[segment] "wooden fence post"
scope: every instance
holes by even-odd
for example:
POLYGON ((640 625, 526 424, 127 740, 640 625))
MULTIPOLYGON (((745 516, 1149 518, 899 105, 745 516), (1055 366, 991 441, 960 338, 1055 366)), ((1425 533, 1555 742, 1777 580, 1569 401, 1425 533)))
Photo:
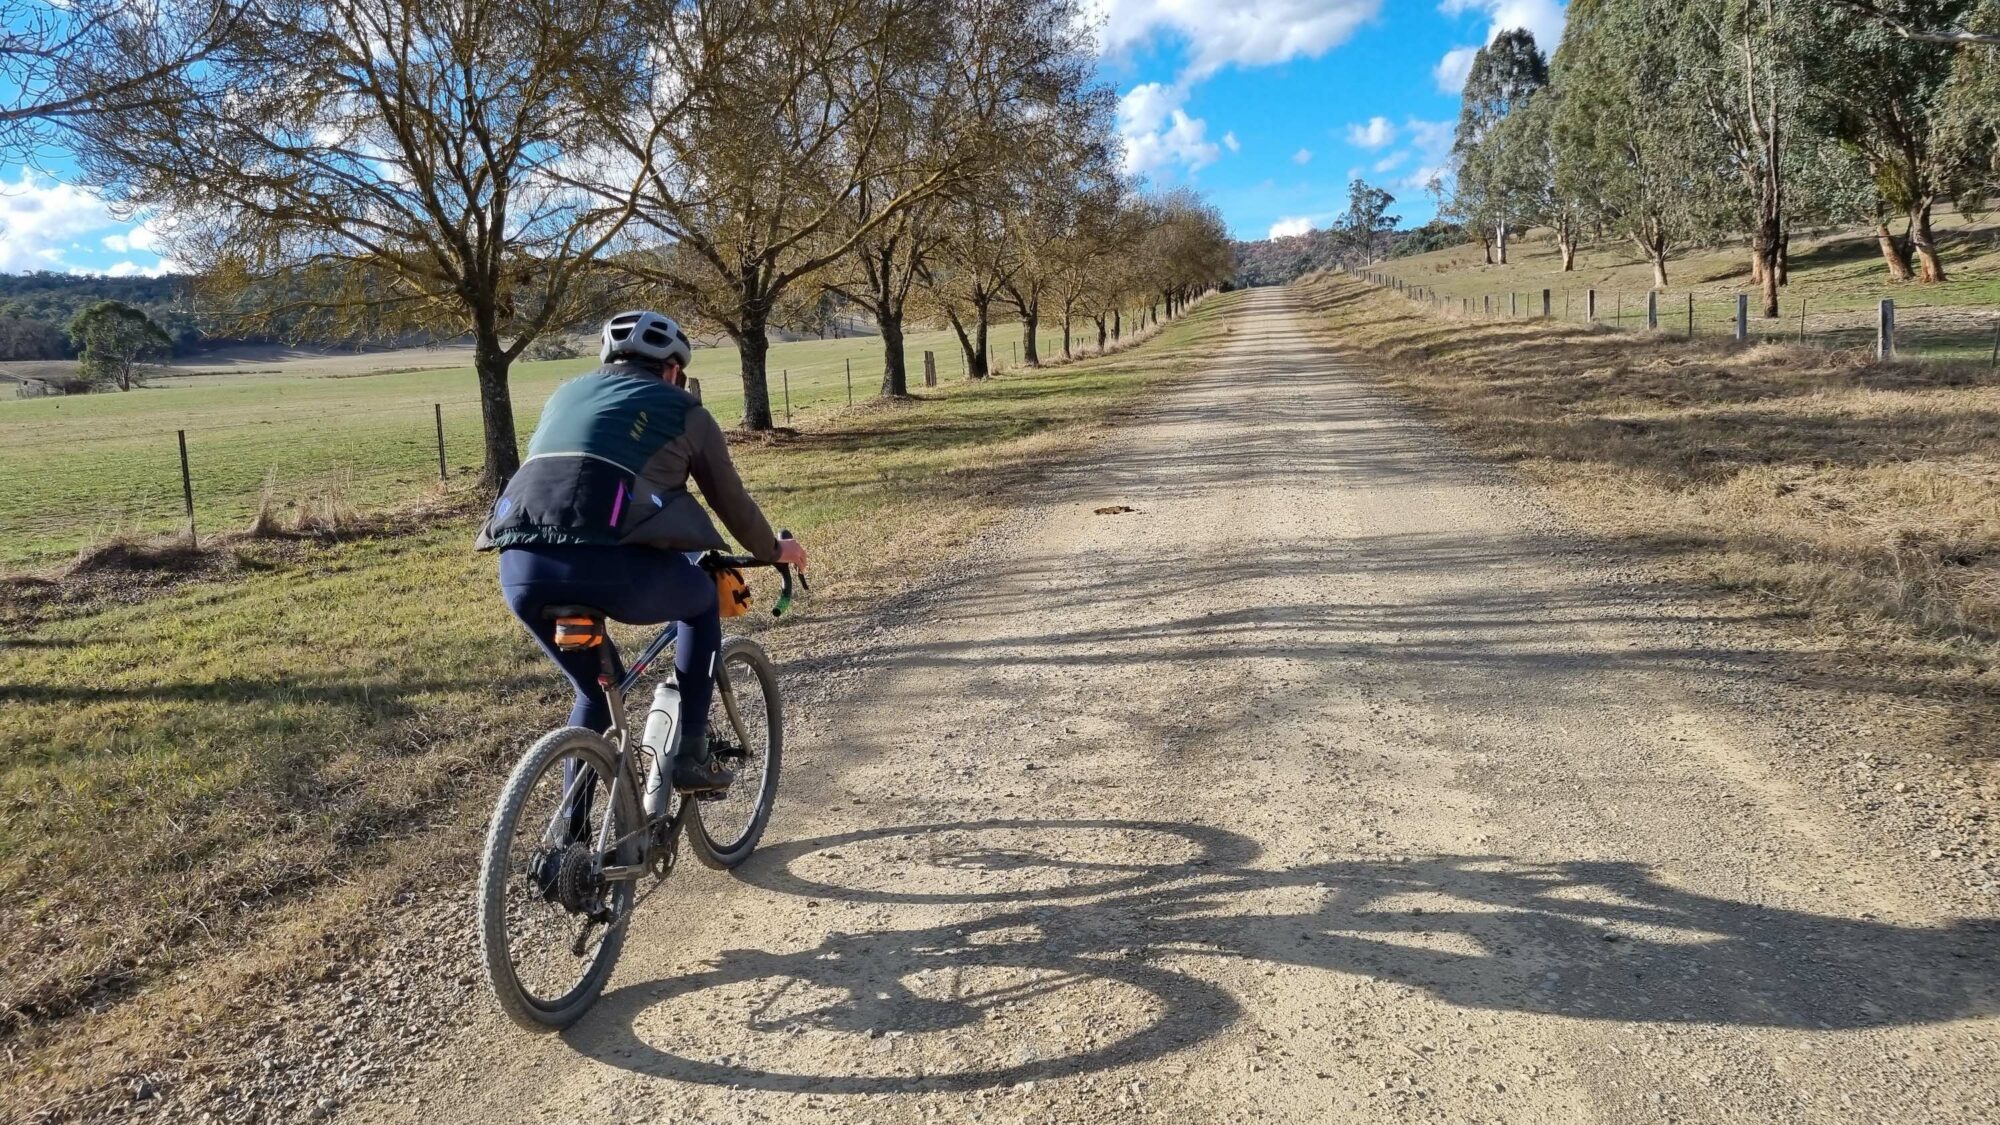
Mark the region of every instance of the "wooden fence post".
POLYGON ((1518 293, 1510 290, 1509 299, 1509 312, 1510 318, 1518 318, 1519 314, 1518 309, 1518 293))
POLYGON ((852 376, 851 357, 846 359, 845 369, 846 375, 847 402, 849 406, 853 406, 853 389, 852 376))
POLYGON ((177 430, 177 437, 184 497, 184 505, 190 549, 198 548, 198 540, 192 495, 191 478, 186 440, 184 430, 177 430))
POLYGON ((1546 319, 1551 317, 1552 303, 1552 290, 1546 287, 1542 292, 1542 317, 1546 319))
POLYGON ((1492 311, 1492 299, 1490 294, 1483 297, 1483 315, 1490 318, 1492 311))
POLYGON ((1894 357, 1895 353, 1894 333, 1895 329, 1893 299, 1882 299, 1879 306, 1878 325, 1877 358, 1886 360, 1894 357))
POLYGON ((924 353, 924 378, 926 387, 935 387, 937 383, 936 367, 934 353, 927 349, 924 353))
POLYGON ((434 403, 434 409, 438 466, 440 481, 448 480, 441 407, 441 403, 434 403))
POLYGON ((1689 293, 1687 297, 1687 338, 1692 339, 1695 334, 1695 299, 1693 294, 1689 293))
POLYGON ((1658 293, 1654 290, 1649 290, 1647 298, 1647 327, 1649 331, 1657 331, 1659 326, 1658 301, 1658 293))
POLYGON ((1748 294, 1738 294, 1734 331, 1734 338, 1738 343, 1747 342, 1748 302, 1748 294))
POLYGON ((1597 291, 1592 288, 1587 290, 1586 307, 1586 322, 1591 323, 1597 323, 1597 291))
POLYGON ((792 416, 789 400, 789 376, 788 369, 783 369, 782 373, 785 417, 787 424, 791 424, 792 416))

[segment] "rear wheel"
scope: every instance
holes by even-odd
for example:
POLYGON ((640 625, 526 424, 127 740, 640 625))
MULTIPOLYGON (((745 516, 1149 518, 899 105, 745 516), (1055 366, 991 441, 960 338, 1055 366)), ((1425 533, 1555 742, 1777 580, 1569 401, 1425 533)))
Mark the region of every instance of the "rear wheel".
POLYGON ((775 798, 781 771, 783 716, 775 669, 762 647, 747 638, 733 637, 724 642, 707 727, 711 748, 720 763, 736 775, 729 789, 719 796, 694 801, 687 814, 688 837, 695 857, 705 865, 717 869, 733 868, 749 857, 766 827, 775 798))
POLYGON ((636 864, 643 849, 637 837, 614 847, 616 857, 598 857, 598 840, 614 841, 637 832, 642 819, 630 786, 621 787, 615 809, 611 796, 615 749, 602 736, 582 728, 563 728, 544 736, 522 757, 502 792, 487 836, 479 887, 480 924, 483 959, 499 1005, 516 1023, 531 1030, 559 1030, 577 1021, 600 994, 617 960, 627 930, 634 893, 631 880, 605 883, 597 873, 604 864, 636 864))

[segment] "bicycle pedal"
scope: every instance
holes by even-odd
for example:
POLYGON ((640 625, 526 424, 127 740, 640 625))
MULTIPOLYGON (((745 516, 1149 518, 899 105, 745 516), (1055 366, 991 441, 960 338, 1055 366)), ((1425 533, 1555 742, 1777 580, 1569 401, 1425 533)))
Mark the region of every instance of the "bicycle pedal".
POLYGON ((719 801, 727 798, 729 794, 728 788, 701 791, 690 795, 696 800, 702 802, 710 802, 719 801))

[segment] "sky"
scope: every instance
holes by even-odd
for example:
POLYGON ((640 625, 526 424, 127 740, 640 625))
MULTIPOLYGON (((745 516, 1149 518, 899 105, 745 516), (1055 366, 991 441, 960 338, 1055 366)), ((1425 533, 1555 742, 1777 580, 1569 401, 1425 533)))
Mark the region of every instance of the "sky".
MULTIPOLYGON (((1119 92, 1117 124, 1126 171, 1159 188, 1191 186, 1220 208, 1233 236, 1248 241, 1328 226, 1345 208, 1349 181, 1358 177, 1392 192, 1404 227, 1421 225, 1436 209, 1424 185, 1446 165, 1463 76, 1475 50, 1503 30, 1527 26, 1547 52, 1559 39, 1565 0, 1085 0, 1100 27, 1100 77, 1119 92)), ((171 271, 151 227, 64 180, 65 165, 57 155, 40 171, 0 165, 0 273, 46 270, 131 275, 171 271)))

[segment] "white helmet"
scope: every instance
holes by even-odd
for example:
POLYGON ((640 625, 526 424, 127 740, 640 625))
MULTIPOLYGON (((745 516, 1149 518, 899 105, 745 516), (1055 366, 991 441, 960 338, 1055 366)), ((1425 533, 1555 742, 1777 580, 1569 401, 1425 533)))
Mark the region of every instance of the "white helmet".
POLYGON ((629 311, 613 316, 603 327, 600 360, 608 363, 616 356, 632 356, 663 364, 670 359, 678 359, 684 368, 691 363, 691 346, 685 334, 676 322, 656 312, 648 311, 629 311))

